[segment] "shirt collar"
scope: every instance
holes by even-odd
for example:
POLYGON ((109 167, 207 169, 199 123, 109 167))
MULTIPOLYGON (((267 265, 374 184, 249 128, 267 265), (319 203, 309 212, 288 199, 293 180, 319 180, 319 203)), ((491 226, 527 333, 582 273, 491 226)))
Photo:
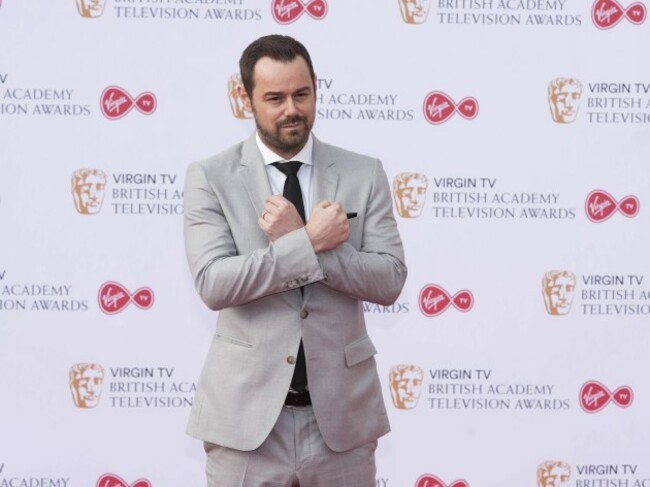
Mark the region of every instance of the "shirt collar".
MULTIPOLYGON (((278 155, 265 145, 261 139, 258 132, 256 132, 256 142, 264 161, 265 165, 269 165, 275 162, 286 162, 287 160, 278 155)), ((303 164, 312 165, 313 138, 311 132, 307 142, 301 151, 291 158, 292 161, 301 161, 303 164)))

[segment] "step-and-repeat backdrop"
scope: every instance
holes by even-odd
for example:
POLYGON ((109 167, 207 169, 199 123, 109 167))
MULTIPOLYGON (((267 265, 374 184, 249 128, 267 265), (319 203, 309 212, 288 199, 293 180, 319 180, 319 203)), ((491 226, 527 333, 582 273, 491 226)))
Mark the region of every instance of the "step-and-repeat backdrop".
POLYGON ((299 38, 312 53, 318 79, 316 136, 325 141, 382 159, 393 190, 395 213, 405 245, 409 276, 402 294, 392 306, 364 303, 370 333, 379 350, 378 363, 393 431, 379 442, 377 487, 650 487, 650 258, 650 221, 646 207, 650 200, 650 86, 648 1, 614 0, 2 0, 0 14, 0 487, 171 487, 204 485, 202 444, 183 433, 198 375, 214 330, 216 314, 206 309, 193 290, 182 243, 183 183, 187 163, 212 155, 249 136, 255 124, 236 96, 238 59, 245 46, 260 35, 278 32, 299 38))

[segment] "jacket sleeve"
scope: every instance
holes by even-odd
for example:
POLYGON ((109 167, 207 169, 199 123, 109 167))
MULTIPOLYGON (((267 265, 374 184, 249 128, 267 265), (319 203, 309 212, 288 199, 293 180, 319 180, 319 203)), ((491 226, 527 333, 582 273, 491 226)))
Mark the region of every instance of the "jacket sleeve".
POLYGON ((376 162, 372 177, 372 184, 363 221, 361 246, 359 251, 347 242, 334 249, 317 255, 325 276, 322 284, 356 299, 390 306, 398 298, 406 279, 407 273, 403 248, 392 209, 392 201, 387 177, 379 161, 376 162))
MULTIPOLYGON (((242 212, 238 217, 233 208, 242 208, 241 202, 250 205, 246 194, 239 194, 231 181, 219 185, 211 184, 202 163, 192 163, 187 170, 184 193, 184 233, 186 254, 196 289, 204 302, 211 309, 216 310, 239 305, 273 294, 289 290, 322 280, 324 275, 304 227, 289 233, 262 248, 254 249, 246 253, 240 253, 232 230, 235 225, 243 225, 244 216, 242 212), (231 210, 227 218, 224 210, 227 205, 231 210)), ((256 218, 246 215, 248 225, 257 225, 256 218)))

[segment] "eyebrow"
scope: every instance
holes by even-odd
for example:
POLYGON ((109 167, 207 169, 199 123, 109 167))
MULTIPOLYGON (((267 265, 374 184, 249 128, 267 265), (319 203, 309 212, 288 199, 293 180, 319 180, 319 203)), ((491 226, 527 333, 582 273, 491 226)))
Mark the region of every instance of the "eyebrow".
MULTIPOLYGON (((262 95, 266 97, 271 96, 284 96, 284 92, 278 91, 268 91, 262 95)), ((297 89, 291 94, 296 94, 305 91, 312 91, 312 90, 311 86, 307 85, 305 86, 297 89)))

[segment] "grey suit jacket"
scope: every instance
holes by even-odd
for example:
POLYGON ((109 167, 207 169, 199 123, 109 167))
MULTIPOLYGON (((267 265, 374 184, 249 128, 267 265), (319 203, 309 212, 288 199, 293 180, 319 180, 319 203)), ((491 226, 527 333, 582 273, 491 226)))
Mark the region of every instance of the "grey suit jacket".
POLYGON ((201 374, 188 425, 188 433, 200 439, 239 450, 253 450, 263 442, 276 422, 289 388, 299 343, 302 336, 314 413, 325 442, 333 451, 344 451, 374 440, 390 430, 374 357, 376 350, 367 333, 362 310, 362 300, 388 305, 398 298, 407 275, 402 246, 393 214, 389 186, 380 161, 313 140, 313 203, 326 199, 340 202, 346 212, 358 212, 358 216, 350 220, 350 240, 333 250, 316 254, 303 227, 270 243, 257 221, 271 192, 264 163, 253 137, 209 159, 190 164, 186 177, 184 230, 187 256, 198 293, 209 308, 219 311, 217 328, 201 374))

